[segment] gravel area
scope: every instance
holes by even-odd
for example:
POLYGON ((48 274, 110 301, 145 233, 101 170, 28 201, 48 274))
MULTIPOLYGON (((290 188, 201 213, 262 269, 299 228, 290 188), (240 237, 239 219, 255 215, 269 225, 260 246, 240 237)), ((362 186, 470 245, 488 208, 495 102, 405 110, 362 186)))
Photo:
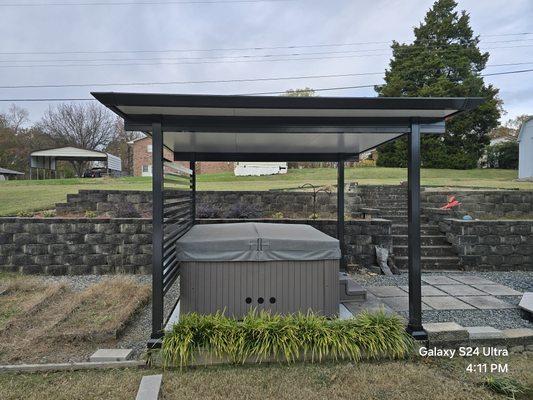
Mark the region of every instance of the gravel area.
MULTIPOLYGON (((518 309, 506 309, 502 310, 424 310, 422 316, 424 322, 446 322, 453 321, 463 326, 483 326, 487 325, 499 329, 520 328, 522 327, 533 328, 533 324, 522 318, 518 309)), ((496 272, 447 272, 423 273, 423 275, 441 276, 456 275, 468 275, 482 277, 496 283, 508 286, 521 292, 533 291, 533 272, 519 271, 513 271, 503 272, 500 271, 496 272)), ((369 273, 355 273, 350 276, 363 286, 385 286, 394 285, 399 286, 408 284, 408 277, 407 273, 397 276, 386 276, 369 273)), ((514 305, 518 304, 521 298, 520 296, 494 296, 514 305)), ((408 312, 397 312, 407 319, 408 312)))

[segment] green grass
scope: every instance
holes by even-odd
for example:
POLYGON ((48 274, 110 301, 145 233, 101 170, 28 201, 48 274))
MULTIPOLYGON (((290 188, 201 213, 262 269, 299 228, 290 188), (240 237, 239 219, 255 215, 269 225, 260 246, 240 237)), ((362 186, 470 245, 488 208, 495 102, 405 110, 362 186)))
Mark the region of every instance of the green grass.
MULTIPOLYGON (((132 190, 151 190, 151 179, 142 177, 126 177, 128 178, 110 179, 99 178, 93 179, 72 179, 29 181, 14 181, 0 182, 0 216, 13 215, 20 211, 36 211, 54 207, 55 202, 65 202, 67 194, 83 189, 132 190)), ((312 169, 290 170, 288 174, 260 177, 235 177, 232 173, 210 174, 198 176, 198 190, 262 190, 296 188, 305 183, 312 183, 318 185, 336 185, 336 170, 332 168, 314 168, 312 169)), ((516 188, 533 190, 533 182, 516 182, 517 170, 478 169, 472 170, 448 170, 422 169, 421 174, 422 184, 427 186, 446 187, 465 187, 510 189, 516 188)), ((407 179, 407 169, 395 168, 357 167, 346 169, 346 182, 355 181, 363 185, 394 185, 407 179)))
MULTIPOLYGON (((456 358, 452 360, 432 359, 351 363, 347 362, 314 364, 300 363, 291 365, 279 364, 267 364, 236 367, 224 366, 178 370, 139 369, 72 371, 48 373, 0 374, 0 396, 1 400, 82 399, 107 399, 112 400, 133 399, 143 375, 163 374, 162 399, 245 400, 340 399, 377 400, 462 400, 466 399, 505 400, 506 396, 496 394, 483 385, 484 374, 465 373, 465 364, 472 362, 490 362, 486 359, 456 358)), ((533 377, 531 373, 531 359, 523 355, 512 355, 490 361, 509 364, 510 370, 507 376, 531 387, 533 377)), ((530 399, 532 394, 531 389, 515 397, 521 400, 530 399)))

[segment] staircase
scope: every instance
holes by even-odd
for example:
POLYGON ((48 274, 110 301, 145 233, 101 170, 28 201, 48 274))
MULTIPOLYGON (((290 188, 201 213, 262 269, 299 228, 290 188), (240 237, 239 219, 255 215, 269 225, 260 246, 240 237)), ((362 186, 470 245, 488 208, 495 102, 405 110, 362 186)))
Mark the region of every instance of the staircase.
MULTIPOLYGON (((363 201, 367 207, 380 209, 379 217, 392 221, 393 253, 396 266, 401 269, 407 269, 408 253, 407 189, 398 186, 382 187, 359 187, 363 201)), ((460 268, 460 260, 454 249, 436 225, 429 224, 428 218, 422 213, 421 218, 421 268, 429 270, 456 270, 460 268)))

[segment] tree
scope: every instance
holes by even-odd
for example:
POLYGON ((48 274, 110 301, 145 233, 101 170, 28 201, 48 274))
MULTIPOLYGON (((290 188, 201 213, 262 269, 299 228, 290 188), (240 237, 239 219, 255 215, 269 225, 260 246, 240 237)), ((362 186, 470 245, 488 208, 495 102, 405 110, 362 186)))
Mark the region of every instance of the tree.
POLYGON ((500 143, 487 147, 487 167, 491 168, 512 169, 518 169, 519 159, 519 146, 517 141, 510 141, 506 142, 500 143))
POLYGON ((128 175, 133 175, 133 159, 132 148, 128 143, 143 136, 142 132, 130 131, 125 131, 123 121, 120 117, 115 118, 115 135, 113 139, 106 148, 106 151, 120 157, 122 161, 123 171, 128 175))
MULTIPOLYGON (((91 150, 101 150, 106 148, 115 137, 116 133, 116 125, 115 116, 104 107, 95 103, 85 104, 64 103, 58 105, 54 108, 50 107, 45 114, 38 127, 57 144, 63 146, 71 146, 91 150)), ((85 162, 72 162, 73 165, 79 177, 82 175, 85 168, 85 162)))
POLYGON ((283 95, 283 96, 294 97, 313 97, 317 96, 314 89, 313 89, 306 87, 304 88, 294 89, 290 89, 286 91, 283 95))
MULTIPOLYGON (((415 39, 412 44, 401 44, 395 41, 392 45, 393 54, 389 68, 385 74, 385 84, 375 88, 379 96, 446 97, 457 97, 468 96, 485 98, 486 102, 475 110, 460 115, 447 122, 445 135, 441 137, 423 136, 421 146, 422 166, 432 168, 455 168, 460 169, 475 168, 489 140, 488 132, 496 126, 501 112, 501 101, 497 98, 498 90, 490 84, 486 86, 480 74, 485 67, 490 54, 479 51, 479 40, 470 27, 469 15, 464 11, 460 12, 454 11, 458 4, 453 0, 437 0, 425 16, 424 22, 414 29, 415 39)), ((387 166, 407 166, 407 148, 405 138, 382 146, 378 150, 378 165, 387 166)))
POLYGON ((513 119, 509 119, 503 124, 495 128, 488 134, 491 139, 497 139, 502 138, 516 141, 518 138, 520 128, 523 122, 527 120, 532 117, 529 115, 520 115, 513 119))

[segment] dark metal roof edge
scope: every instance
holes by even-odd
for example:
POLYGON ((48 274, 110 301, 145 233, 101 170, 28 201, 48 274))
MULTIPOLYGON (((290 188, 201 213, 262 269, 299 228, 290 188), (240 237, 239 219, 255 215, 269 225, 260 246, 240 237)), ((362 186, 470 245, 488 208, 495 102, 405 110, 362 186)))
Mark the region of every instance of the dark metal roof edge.
POLYGON ((484 102, 484 98, 470 97, 305 97, 271 96, 216 95, 178 94, 143 93, 111 92, 90 92, 96 99, 118 114, 124 117, 124 113, 118 109, 118 106, 141 106, 174 107, 240 108, 275 108, 344 109, 354 108, 359 109, 393 109, 434 110, 445 109, 462 111, 476 107, 484 102))

